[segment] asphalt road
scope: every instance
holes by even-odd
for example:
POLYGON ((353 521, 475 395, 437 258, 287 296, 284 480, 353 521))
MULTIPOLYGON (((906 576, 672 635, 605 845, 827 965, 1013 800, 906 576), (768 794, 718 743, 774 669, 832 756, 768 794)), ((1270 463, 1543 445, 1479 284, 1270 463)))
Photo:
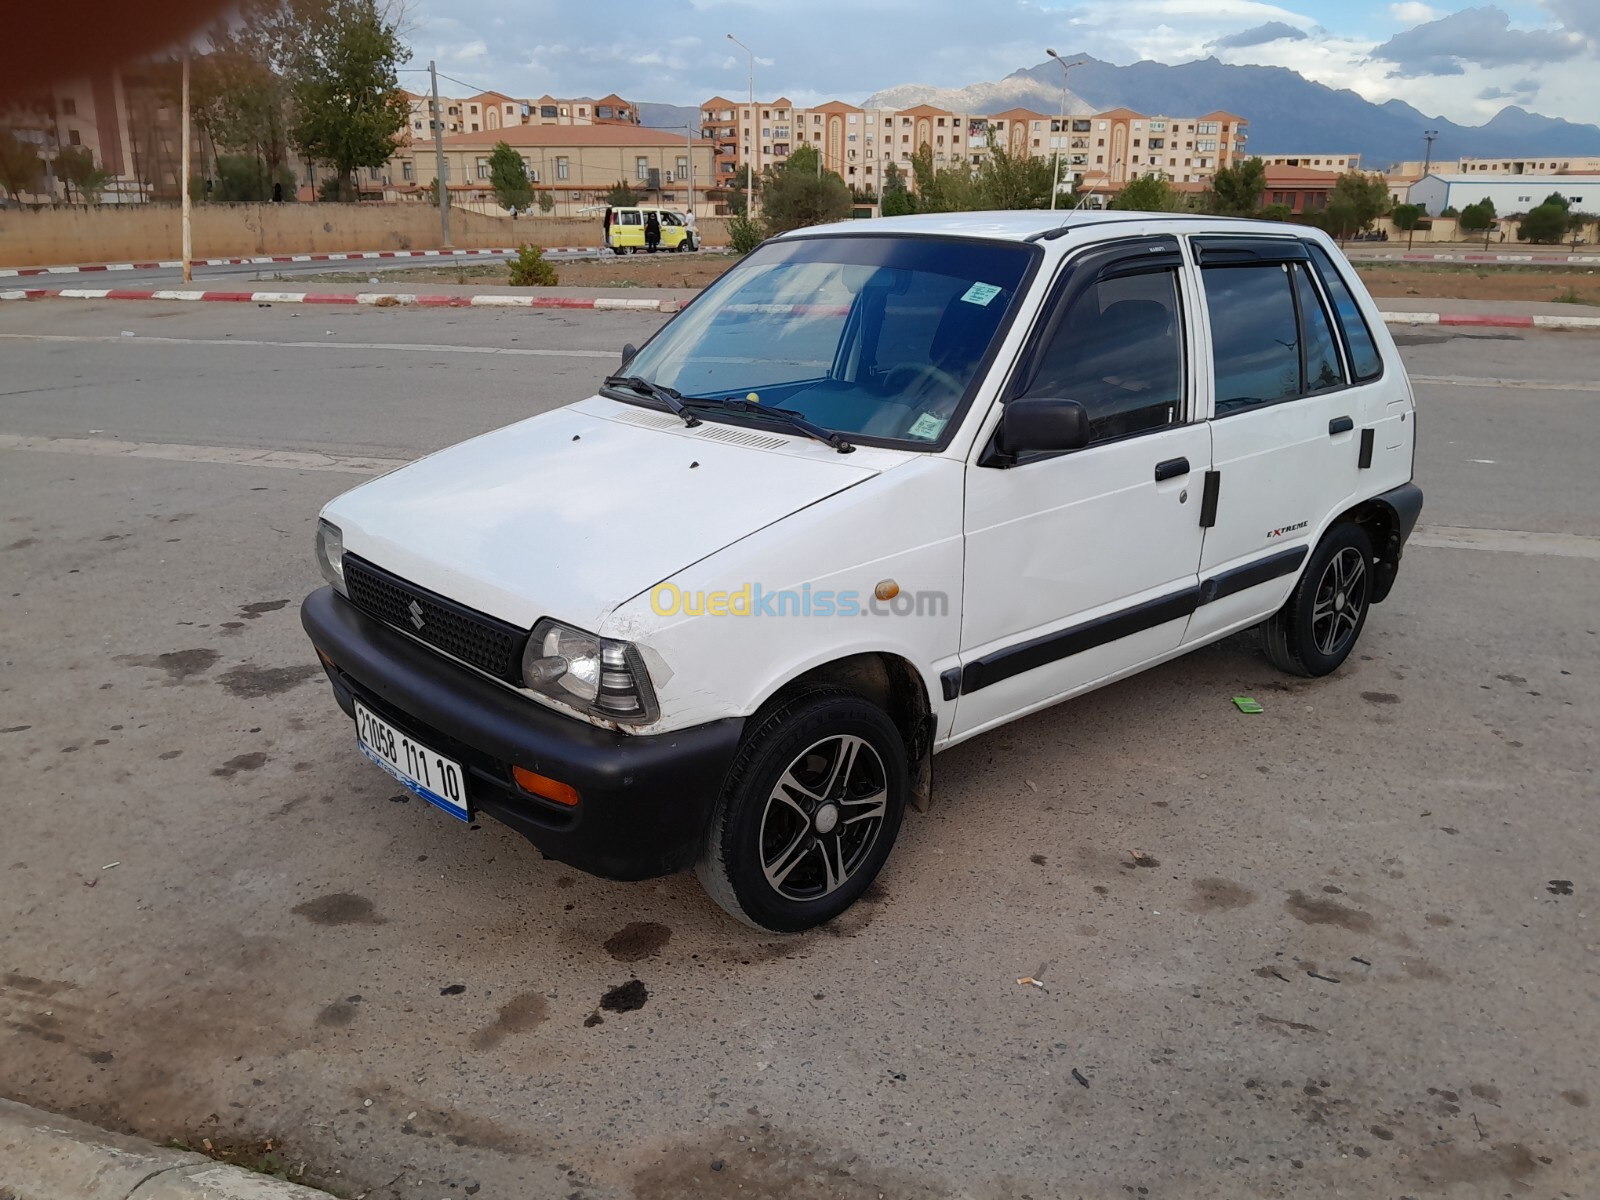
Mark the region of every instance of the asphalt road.
POLYGON ((360 757, 299 630, 296 602, 319 582, 309 549, 317 506, 377 468, 583 395, 658 315, 387 310, 349 312, 89 303, 0 308, 0 768, 8 782, 0 857, 0 1094, 168 1141, 275 1139, 310 1178, 378 1198, 503 1197, 1173 1197, 1590 1195, 1600 1169, 1593 1104, 1599 1097, 1594 714, 1600 710, 1600 487, 1593 472, 1600 338, 1408 331, 1404 356, 1420 382, 1424 527, 1347 668, 1318 682, 1281 678, 1239 637, 957 748, 937 760, 934 812, 912 817, 870 901, 827 930, 777 939, 733 925, 685 878, 616 886, 558 867, 493 822, 465 830, 398 791, 360 757), (649 992, 642 1009, 601 1012, 601 995, 636 977, 649 992), (1256 695, 1267 711, 1241 716, 1233 695, 1256 695))

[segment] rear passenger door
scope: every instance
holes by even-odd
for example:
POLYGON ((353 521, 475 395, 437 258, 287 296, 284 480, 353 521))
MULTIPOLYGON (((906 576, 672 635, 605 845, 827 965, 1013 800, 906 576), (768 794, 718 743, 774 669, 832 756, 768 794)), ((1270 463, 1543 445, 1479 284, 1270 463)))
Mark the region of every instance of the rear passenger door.
POLYGON ((1212 468, 1203 484, 1204 542, 1200 567, 1200 602, 1184 640, 1196 642, 1264 617, 1280 607, 1327 518, 1351 503, 1361 476, 1362 429, 1367 423, 1362 394, 1336 332, 1327 288, 1305 242, 1297 238, 1194 237, 1190 242, 1200 269, 1212 363, 1212 468))

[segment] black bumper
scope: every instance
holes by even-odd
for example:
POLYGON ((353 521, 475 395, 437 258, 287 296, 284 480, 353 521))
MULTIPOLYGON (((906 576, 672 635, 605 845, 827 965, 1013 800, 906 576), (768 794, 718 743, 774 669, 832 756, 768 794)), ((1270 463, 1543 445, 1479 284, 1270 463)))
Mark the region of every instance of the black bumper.
POLYGON ((1413 481, 1374 497, 1373 503, 1387 511, 1389 532, 1387 544, 1374 547, 1376 558, 1371 599, 1373 603, 1382 602, 1390 592, 1397 577, 1404 546, 1413 532, 1423 506, 1423 492, 1413 481))
POLYGON ((712 809, 742 733, 742 719, 728 719, 668 734, 637 736, 608 731, 548 709, 475 674, 366 616, 327 586, 309 595, 301 606, 302 625, 321 654, 340 707, 352 714, 356 699, 424 743, 460 760, 469 772, 468 799, 474 811, 489 814, 528 838, 546 855, 587 872, 616 880, 644 879, 684 870, 696 861, 712 809), (515 764, 571 785, 581 797, 577 807, 566 807, 526 793, 511 778, 515 764))

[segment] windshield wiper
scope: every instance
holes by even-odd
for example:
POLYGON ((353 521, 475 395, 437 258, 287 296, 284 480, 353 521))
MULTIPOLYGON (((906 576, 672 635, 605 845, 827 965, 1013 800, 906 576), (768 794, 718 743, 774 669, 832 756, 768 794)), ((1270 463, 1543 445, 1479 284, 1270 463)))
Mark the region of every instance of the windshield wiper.
POLYGON ((694 427, 700 424, 700 419, 688 411, 682 400, 681 393, 674 389, 656 384, 637 375, 611 375, 602 380, 605 386, 628 388, 655 400, 675 415, 681 418, 687 427, 694 427))
POLYGON ((755 404, 743 399, 733 398, 718 400, 708 398, 692 397, 691 402, 699 404, 714 404, 722 408, 749 415, 774 417, 796 431, 828 445, 840 454, 853 453, 856 447, 845 439, 840 433, 815 424, 794 410, 755 404))

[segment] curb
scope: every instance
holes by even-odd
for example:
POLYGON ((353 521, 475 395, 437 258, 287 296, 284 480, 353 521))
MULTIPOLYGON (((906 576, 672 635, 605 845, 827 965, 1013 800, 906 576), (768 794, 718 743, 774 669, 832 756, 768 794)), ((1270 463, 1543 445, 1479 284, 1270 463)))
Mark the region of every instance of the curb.
POLYGON ((1600 255, 1588 254, 1564 254, 1449 253, 1391 252, 1371 253, 1359 250, 1351 262, 1372 261, 1376 262, 1395 261, 1491 263, 1570 265, 1600 265, 1600 255))
MULTIPOLYGON (((443 307, 455 308, 470 307, 676 312, 683 306, 678 300, 612 297, 589 298, 557 296, 485 294, 459 295, 434 295, 392 292, 330 293, 239 291, 100 289, 0 289, 0 301, 59 299, 96 300, 139 300, 281 304, 443 307)), ((1386 324, 1549 329, 1600 329, 1600 316, 1564 315, 1474 314, 1386 311, 1381 313, 1386 324)))
MULTIPOLYGON (((280 263, 336 262, 384 259, 467 257, 516 254, 518 247, 497 248, 407 251, 335 252, 329 253, 196 259, 191 260, 192 266, 265 265, 280 263)), ((182 260, 151 261, 0 269, 0 278, 29 277, 45 275, 182 268, 182 260)), ((541 247, 544 253, 559 254, 598 252, 598 247, 563 246, 559 247, 541 247)))
POLYGON ((17 1200, 329 1200, 325 1192, 213 1161, 195 1153, 163 1148, 142 1139, 110 1133, 86 1124, 0 1098, 0 1193, 14 1194, 17 1200))
POLYGON ((681 304, 673 299, 484 294, 464 295, 433 295, 394 292, 318 293, 267 291, 212 291, 169 289, 143 290, 129 289, 0 289, 0 301, 59 299, 94 300, 138 300, 280 304, 446 307, 482 307, 677 312, 681 304))

